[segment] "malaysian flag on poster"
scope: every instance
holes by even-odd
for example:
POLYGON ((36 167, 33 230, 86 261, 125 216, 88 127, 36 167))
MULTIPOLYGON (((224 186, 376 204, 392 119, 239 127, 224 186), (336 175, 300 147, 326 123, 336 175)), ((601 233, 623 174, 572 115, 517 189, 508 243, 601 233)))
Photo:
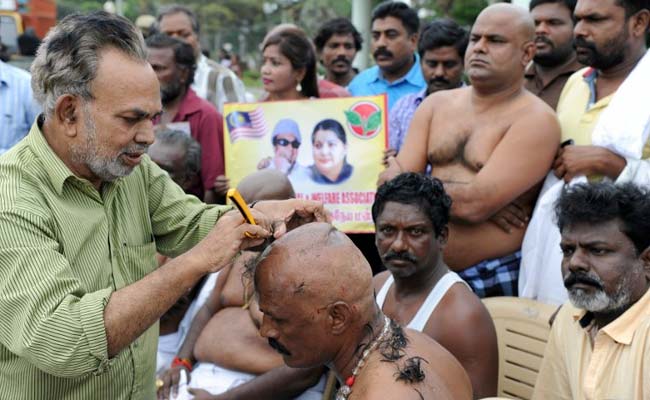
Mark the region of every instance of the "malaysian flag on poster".
POLYGON ((242 138, 259 138, 264 136, 267 131, 267 127, 262 108, 256 108, 255 110, 249 111, 233 111, 226 116, 226 120, 231 143, 242 138))

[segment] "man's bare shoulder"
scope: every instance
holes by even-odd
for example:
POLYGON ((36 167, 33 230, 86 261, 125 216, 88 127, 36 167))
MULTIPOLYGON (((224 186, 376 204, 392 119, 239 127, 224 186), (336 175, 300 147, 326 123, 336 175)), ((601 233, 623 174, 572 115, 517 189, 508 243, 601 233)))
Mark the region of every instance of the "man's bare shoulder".
POLYGON ((448 324, 451 331, 458 327, 467 327, 467 324, 478 322, 485 319, 490 320, 489 313, 479 298, 463 283, 456 283, 445 294, 433 313, 447 326, 448 324))
POLYGON ((373 277, 373 285, 376 293, 380 293, 379 292, 386 281, 390 275, 390 271, 383 271, 373 277))
POLYGON ((427 96, 423 101, 418 108, 424 108, 440 110, 442 108, 456 107, 463 104, 468 100, 471 93, 471 87, 468 86, 455 89, 437 91, 427 96))
POLYGON ((452 399, 456 400, 471 399, 472 395, 471 384, 467 375, 462 367, 454 357, 438 343, 424 334, 410 329, 405 329, 401 332, 406 340, 406 346, 399 351, 400 357, 394 360, 386 355, 391 353, 391 349, 383 346, 371 357, 372 361, 368 363, 366 371, 361 374, 362 378, 355 385, 350 399, 396 398, 403 399, 452 399))
POLYGON ((486 340, 491 338, 496 339, 495 329, 490 314, 480 299, 463 284, 455 284, 443 297, 432 315, 425 328, 425 333, 439 341, 446 348, 455 353, 457 349, 470 349, 484 346, 486 340))

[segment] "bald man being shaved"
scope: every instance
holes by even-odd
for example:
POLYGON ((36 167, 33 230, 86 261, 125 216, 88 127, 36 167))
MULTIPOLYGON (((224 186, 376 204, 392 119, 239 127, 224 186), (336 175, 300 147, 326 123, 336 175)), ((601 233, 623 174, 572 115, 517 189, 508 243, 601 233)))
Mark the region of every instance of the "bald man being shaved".
POLYGON ((282 357, 286 365, 293 368, 311 368, 325 365, 335 372, 341 384, 336 399, 449 399, 460 400, 472 398, 471 384, 467 375, 456 359, 439 344, 424 334, 401 327, 384 315, 375 302, 371 268, 361 253, 347 236, 328 224, 307 224, 295 229, 276 241, 262 253, 253 273, 259 308, 263 315, 260 333, 282 357))
POLYGON ((427 164, 432 166, 431 174, 441 180, 452 199, 449 239, 444 252, 444 262, 466 280, 479 297, 516 295, 521 254, 519 250, 542 180, 549 170, 559 145, 560 128, 553 111, 541 100, 524 89, 524 70, 535 54, 534 24, 527 10, 510 4, 500 3, 486 8, 479 15, 472 29, 465 59, 466 71, 472 86, 452 90, 436 92, 425 99, 414 115, 406 141, 398 157, 389 159, 389 166, 380 178, 380 184, 402 172, 424 172, 427 164))

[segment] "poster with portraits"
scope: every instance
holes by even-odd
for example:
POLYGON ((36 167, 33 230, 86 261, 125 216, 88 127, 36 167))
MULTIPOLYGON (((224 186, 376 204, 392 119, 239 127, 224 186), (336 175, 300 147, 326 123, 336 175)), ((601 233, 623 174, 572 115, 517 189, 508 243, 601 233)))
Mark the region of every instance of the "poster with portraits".
POLYGON ((231 103, 224 106, 224 136, 226 174, 230 181, 230 186, 235 187, 246 176, 260 169, 273 169, 283 172, 291 181, 297 198, 322 201, 330 212, 337 228, 348 233, 374 232, 371 209, 375 194, 378 175, 383 169, 382 162, 383 152, 387 145, 387 119, 385 95, 361 97, 317 99, 294 101, 249 103, 231 103))

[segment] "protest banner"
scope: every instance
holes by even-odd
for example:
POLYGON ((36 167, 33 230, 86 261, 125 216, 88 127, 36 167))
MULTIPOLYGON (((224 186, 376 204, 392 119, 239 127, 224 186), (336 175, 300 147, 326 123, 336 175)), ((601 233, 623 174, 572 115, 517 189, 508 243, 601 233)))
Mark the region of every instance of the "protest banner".
POLYGON ((370 209, 374 199, 378 175, 383 169, 382 162, 383 152, 387 145, 387 129, 386 99, 384 95, 376 96, 251 103, 231 103, 224 106, 224 136, 226 174, 230 181, 231 187, 235 187, 245 176, 260 169, 271 168, 284 172, 292 183, 297 198, 322 201, 333 216, 334 224, 340 230, 350 233, 366 233, 374 231, 370 209))

